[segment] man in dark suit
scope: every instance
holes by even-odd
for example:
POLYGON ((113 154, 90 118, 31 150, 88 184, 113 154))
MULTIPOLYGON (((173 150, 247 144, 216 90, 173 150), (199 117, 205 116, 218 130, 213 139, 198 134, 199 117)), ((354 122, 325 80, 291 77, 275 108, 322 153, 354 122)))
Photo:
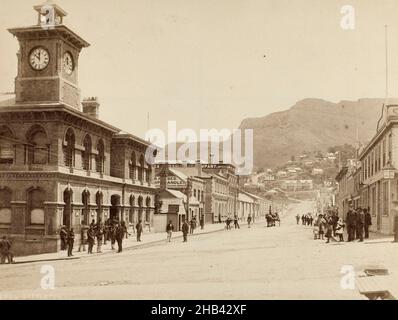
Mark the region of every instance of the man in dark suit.
POLYGON ((365 235, 365 239, 368 239, 369 237, 369 226, 373 225, 372 224, 372 217, 368 209, 364 209, 365 219, 364 227, 365 235))
POLYGON ((141 242, 141 235, 143 231, 143 229, 142 220, 138 220, 140 221, 136 224, 137 238, 137 242, 141 242))
POLYGON ((355 238, 356 219, 356 217, 355 212, 351 209, 349 209, 346 216, 346 221, 348 237, 348 241, 350 242, 354 240, 355 238))
POLYGON ((187 237, 189 230, 189 226, 186 220, 184 220, 182 227, 183 238, 183 242, 187 242, 187 237))

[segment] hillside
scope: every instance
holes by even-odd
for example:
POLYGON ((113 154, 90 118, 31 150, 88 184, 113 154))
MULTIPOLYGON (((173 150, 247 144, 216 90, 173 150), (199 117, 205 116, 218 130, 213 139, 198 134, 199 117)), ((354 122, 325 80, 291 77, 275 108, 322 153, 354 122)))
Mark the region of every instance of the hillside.
POLYGON ((254 129, 254 162, 256 167, 261 168, 273 167, 289 160, 292 155, 297 155, 304 151, 326 151, 328 147, 346 144, 355 145, 357 133, 360 142, 367 143, 375 133, 378 120, 380 116, 383 99, 361 99, 357 101, 342 101, 337 104, 319 99, 306 99, 296 103, 293 107, 286 111, 274 113, 260 118, 251 118, 243 120, 240 126, 241 129, 254 129))

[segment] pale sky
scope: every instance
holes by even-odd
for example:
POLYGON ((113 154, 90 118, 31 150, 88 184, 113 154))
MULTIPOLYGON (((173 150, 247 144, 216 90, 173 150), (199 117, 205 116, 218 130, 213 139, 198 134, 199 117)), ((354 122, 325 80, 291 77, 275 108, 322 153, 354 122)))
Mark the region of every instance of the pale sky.
MULTIPOLYGON (((334 102, 362 98, 385 97, 384 25, 389 24, 390 96, 398 97, 398 0, 360 0, 354 1, 322 0, 86 0, 56 0, 58 4, 69 13, 64 22, 92 45, 80 55, 79 82, 83 96, 98 96, 101 103, 100 118, 122 129, 143 137, 147 128, 147 113, 150 112, 150 127, 166 130, 168 120, 176 120, 178 129, 237 128, 243 118, 264 116, 272 112, 284 110, 303 98, 320 98, 334 102), (343 15, 339 12, 343 5, 353 5, 356 11, 356 30, 343 30, 339 24, 343 15)), ((41 3, 37 0, 0 0, 2 12, 0 16, 0 92, 13 91, 17 67, 16 54, 19 45, 6 28, 36 24, 37 18, 32 6, 41 3)))

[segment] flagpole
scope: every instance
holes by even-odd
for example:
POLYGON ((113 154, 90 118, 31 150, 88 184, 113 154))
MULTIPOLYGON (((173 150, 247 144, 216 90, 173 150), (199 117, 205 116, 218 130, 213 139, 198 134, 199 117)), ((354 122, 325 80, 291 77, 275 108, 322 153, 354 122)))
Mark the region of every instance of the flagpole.
POLYGON ((387 100, 389 95, 389 73, 388 66, 389 68, 388 61, 389 63, 388 56, 388 26, 386 23, 385 28, 385 78, 385 104, 387 104, 387 100))

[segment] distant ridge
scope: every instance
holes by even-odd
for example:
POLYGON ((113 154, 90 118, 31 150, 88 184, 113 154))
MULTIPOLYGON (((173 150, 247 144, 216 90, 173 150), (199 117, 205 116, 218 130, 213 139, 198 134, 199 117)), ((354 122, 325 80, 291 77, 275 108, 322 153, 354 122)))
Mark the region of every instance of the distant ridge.
MULTIPOLYGON (((267 168, 276 166, 290 160, 291 156, 299 154, 304 151, 326 151, 328 147, 345 144, 355 145, 357 134, 360 142, 365 143, 369 141, 375 133, 377 122, 380 117, 384 99, 363 98, 356 101, 342 101, 335 103, 319 99, 306 99, 299 101, 289 109, 285 111, 273 113, 263 117, 243 119, 240 129, 254 129, 254 163, 257 168, 267 168)), ((389 103, 398 103, 398 99, 389 99, 389 103)))

